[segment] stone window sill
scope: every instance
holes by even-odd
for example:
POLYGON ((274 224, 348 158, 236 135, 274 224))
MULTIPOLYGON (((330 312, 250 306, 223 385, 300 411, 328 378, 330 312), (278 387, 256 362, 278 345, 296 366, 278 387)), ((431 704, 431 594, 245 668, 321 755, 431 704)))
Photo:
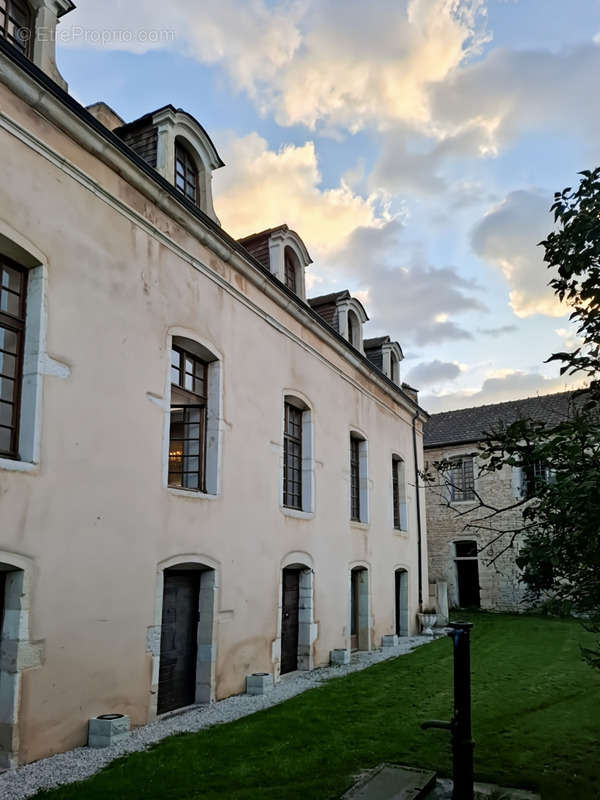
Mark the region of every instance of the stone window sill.
POLYGON ((198 500, 216 500, 219 495, 205 493, 193 490, 181 489, 168 486, 168 493, 174 496, 184 497, 186 498, 198 500))
POLYGON ((310 511, 305 511, 297 509, 294 509, 282 506, 280 508, 284 516, 287 516, 293 518, 306 520, 310 520, 314 519, 314 512, 310 511))
POLYGON ((351 520, 350 523, 350 527, 358 530, 367 531, 369 528, 369 523, 365 522, 360 522, 355 520, 351 520))
POLYGON ((3 458, 0 458, 0 470, 4 470, 18 472, 25 472, 29 473, 37 471, 39 468, 39 464, 35 463, 3 458))

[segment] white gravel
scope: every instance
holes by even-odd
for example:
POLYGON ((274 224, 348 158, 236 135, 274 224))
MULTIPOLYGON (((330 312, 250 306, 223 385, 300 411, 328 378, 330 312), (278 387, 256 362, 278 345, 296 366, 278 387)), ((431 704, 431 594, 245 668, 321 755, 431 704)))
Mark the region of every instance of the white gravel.
POLYGON ((149 745, 176 733, 197 731, 215 724, 229 722, 283 702, 298 694, 322 684, 335 677, 340 677, 365 668, 384 660, 405 654, 419 646, 432 641, 431 637, 415 636, 402 639, 399 646, 353 654, 351 665, 325 667, 306 672, 297 672, 283 678, 268 694, 260 696, 239 695, 163 718, 153 723, 134 729, 126 742, 103 749, 93 749, 81 747, 18 768, 0 775, 0 797, 4 800, 19 800, 30 797, 40 790, 85 779, 100 770, 113 760, 125 754, 146 749, 149 745))

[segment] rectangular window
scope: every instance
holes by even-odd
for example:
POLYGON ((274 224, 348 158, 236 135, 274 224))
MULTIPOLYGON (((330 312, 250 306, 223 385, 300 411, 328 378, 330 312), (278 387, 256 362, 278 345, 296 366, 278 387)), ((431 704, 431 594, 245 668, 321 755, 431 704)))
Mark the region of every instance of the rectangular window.
POLYGON ((206 390, 206 364, 196 356, 178 347, 173 347, 171 351, 171 403, 168 482, 170 486, 205 492, 206 390))
POLYGON ((474 462, 472 456, 464 456, 452 460, 453 462, 450 477, 450 493, 451 501, 470 501, 475 499, 474 486, 474 462))
POLYGON ((23 349, 25 330, 26 294, 27 274, 25 270, 4 257, 0 261, 0 457, 19 458, 19 426, 23 349))
POLYGON ((395 529, 406 531, 408 528, 407 515, 407 508, 405 490, 405 473, 403 460, 395 456, 392 460, 393 501, 393 524, 395 529))
POLYGON ((291 404, 286 402, 285 407, 284 434, 283 494, 283 504, 287 507, 302 510, 302 410, 291 404))
POLYGON ((360 521, 361 517, 360 488, 360 442, 357 438, 351 437, 350 441, 351 455, 351 519, 355 521, 360 521))

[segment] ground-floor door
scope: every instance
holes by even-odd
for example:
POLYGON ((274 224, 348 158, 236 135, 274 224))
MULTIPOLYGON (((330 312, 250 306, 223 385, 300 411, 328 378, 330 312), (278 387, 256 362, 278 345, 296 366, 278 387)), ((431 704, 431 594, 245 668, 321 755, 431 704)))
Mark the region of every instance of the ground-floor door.
POLYGON ((300 569, 283 569, 282 604, 281 649, 281 661, 280 672, 283 674, 294 671, 298 668, 298 645, 299 623, 299 597, 300 569))
POLYGON ((162 620, 157 710, 158 714, 194 704, 196 697, 197 642, 200 575, 199 570, 172 571, 166 570, 164 574, 164 586, 162 620))
POLYGON ((408 574, 406 570, 398 569, 395 573, 395 632, 397 636, 408 636, 409 632, 408 627, 408 574))
POLYGON ((0 642, 2 639, 2 634, 4 618, 5 601, 6 583, 6 572, 0 570, 0 642))
POLYGON ((351 650, 357 650, 359 646, 359 637, 360 621, 359 617, 360 605, 360 570, 355 569, 351 571, 351 595, 350 599, 351 645, 351 650))
POLYGON ((478 563, 477 559, 456 560, 458 588, 458 601, 460 607, 480 607, 480 593, 478 563))

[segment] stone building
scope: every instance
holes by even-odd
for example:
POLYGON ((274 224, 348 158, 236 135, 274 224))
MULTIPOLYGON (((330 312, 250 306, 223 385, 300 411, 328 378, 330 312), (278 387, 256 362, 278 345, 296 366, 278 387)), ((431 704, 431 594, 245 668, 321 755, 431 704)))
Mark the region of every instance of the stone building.
POLYGON ((128 124, 102 101, 84 109, 69 93, 55 66, 52 33, 59 17, 73 7, 70 0, 1 0, 0 11, 0 767, 33 760, 85 743, 89 718, 106 713, 126 713, 137 726, 171 710, 244 691, 247 676, 259 671, 278 681, 282 673, 311 668, 356 649, 369 650, 413 632, 427 577, 424 493, 416 490, 415 472, 423 466, 422 427, 427 416, 400 377, 401 348, 387 338, 364 341, 365 309, 348 291, 307 301, 304 276, 312 260, 299 235, 283 224, 236 241, 220 225, 212 199, 211 172, 224 166, 206 130, 188 113, 168 105, 128 124))
POLYGON ((509 539, 506 535, 497 540, 497 531, 517 528, 521 521, 521 507, 505 512, 493 522, 496 531, 466 528, 466 524, 489 512, 482 509, 466 515, 479 505, 475 492, 487 503, 497 508, 506 508, 526 498, 527 477, 520 468, 505 466, 499 471, 480 474, 477 452, 484 435, 502 424, 507 425, 519 419, 531 419, 556 423, 567 416, 572 392, 556 394, 433 414, 425 426, 424 443, 426 464, 431 468, 435 462, 451 460, 453 464, 450 475, 438 476, 438 481, 427 488, 427 528, 429 563, 430 597, 434 598, 447 589, 449 607, 479 607, 490 610, 518 611, 523 609, 524 590, 515 561, 518 551, 518 540, 512 548, 506 549, 509 539))

